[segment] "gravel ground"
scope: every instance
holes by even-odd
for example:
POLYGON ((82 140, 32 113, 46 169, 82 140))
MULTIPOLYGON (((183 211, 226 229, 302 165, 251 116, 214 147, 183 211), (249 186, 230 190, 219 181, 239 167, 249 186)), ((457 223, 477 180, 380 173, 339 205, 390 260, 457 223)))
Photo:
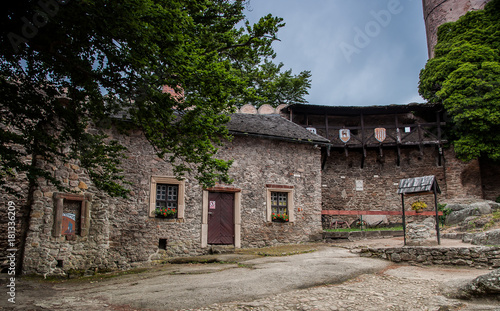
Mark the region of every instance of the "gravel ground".
POLYGON ((444 267, 435 267, 431 268, 403 266, 392 266, 379 274, 363 275, 338 285, 330 285, 301 290, 297 290, 250 302, 237 302, 221 304, 216 304, 200 309, 190 309, 199 311, 218 310, 226 311, 233 310, 315 310, 319 311, 338 310, 385 310, 394 311, 427 310, 439 311, 464 310, 500 310, 499 302, 485 301, 464 301, 446 298, 441 293, 454 283, 469 279, 474 276, 483 274, 488 271, 468 269, 452 269, 444 267))
MULTIPOLYGON (((500 310, 499 301, 466 301, 447 298, 445 294, 464 282, 490 271, 486 269, 459 268, 446 266, 421 267, 417 266, 397 265, 381 260, 357 257, 355 250, 361 247, 396 247, 402 244, 401 239, 385 239, 341 243, 334 247, 327 245, 300 246, 297 250, 289 247, 269 250, 257 250, 266 257, 258 257, 252 254, 221 255, 221 263, 203 264, 173 264, 154 268, 139 274, 125 275, 108 279, 78 280, 59 282, 50 282, 25 279, 18 280, 17 304, 7 304, 5 299, 0 299, 0 310, 18 310, 127 311, 178 310, 327 310, 431 310, 435 311, 468 310, 500 310), (297 252, 307 252, 299 255, 269 258, 270 254, 292 254, 297 252), (319 251, 310 253, 313 248, 319 251)), ((443 240, 443 246, 462 246, 451 240, 443 240)))

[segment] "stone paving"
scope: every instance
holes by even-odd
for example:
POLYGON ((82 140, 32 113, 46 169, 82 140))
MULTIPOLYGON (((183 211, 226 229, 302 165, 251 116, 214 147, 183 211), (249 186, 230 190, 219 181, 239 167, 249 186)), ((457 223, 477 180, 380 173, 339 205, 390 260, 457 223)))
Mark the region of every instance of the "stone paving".
POLYGON ((428 310, 442 311, 447 310, 500 310, 497 302, 474 302, 449 299, 441 295, 442 282, 436 280, 422 279, 396 276, 383 273, 372 275, 363 275, 344 283, 337 285, 328 285, 302 290, 297 290, 249 302, 237 302, 222 304, 216 304, 203 308, 190 310, 202 311, 217 310, 227 311, 232 310, 259 310, 263 311, 282 310, 314 310, 318 311, 329 310, 333 311, 340 310, 387 310, 391 311, 428 310))
MULTIPOLYGON (((319 285, 317 279, 324 277, 324 273, 314 276, 318 285, 284 287, 270 294, 265 293, 269 285, 271 268, 294 265, 300 269, 295 271, 302 276, 298 278, 303 282, 306 275, 300 270, 310 266, 321 266, 322 272, 330 268, 331 273, 346 273, 348 269, 369 261, 371 265, 379 264, 381 260, 362 258, 351 252, 363 247, 395 247, 402 246, 402 240, 401 239, 368 240, 340 243, 335 247, 330 247, 314 253, 281 257, 267 257, 256 259, 241 258, 240 264, 171 265, 169 270, 153 271, 95 282, 65 283, 21 282, 18 294, 19 302, 14 306, 7 306, 0 300, 0 310, 19 310, 126 311, 181 310, 211 311, 216 310, 259 310, 263 311, 282 310, 377 310, 404 311, 417 310, 447 311, 458 310, 500 310, 499 301, 466 301, 447 298, 446 293, 455 285, 487 273, 489 269, 472 269, 468 267, 434 266, 414 266, 390 263, 372 271, 367 271, 343 280, 340 276, 334 284, 319 285), (214 297, 218 292, 234 290, 222 283, 231 276, 237 276, 243 281, 253 283, 245 289, 241 283, 227 283, 235 287, 240 286, 241 294, 231 294, 228 299, 220 299, 204 295, 202 291, 196 291, 196 285, 214 297), (185 302, 174 308, 173 301, 168 294, 177 288, 181 291, 171 297, 184 296, 185 302), (193 298, 200 301, 195 308, 192 302, 193 298), (184 288, 189 279, 194 280, 188 287, 184 288), (345 250, 329 252, 339 247, 345 250), (260 278, 262 285, 256 285, 260 278), (175 285, 174 280, 182 282, 175 285), (297 259, 303 262, 294 263, 297 259), (160 304, 150 304, 156 301, 160 304)), ((442 247, 468 247, 457 241, 444 239, 442 247)), ((273 273, 283 273, 278 270, 273 273)))

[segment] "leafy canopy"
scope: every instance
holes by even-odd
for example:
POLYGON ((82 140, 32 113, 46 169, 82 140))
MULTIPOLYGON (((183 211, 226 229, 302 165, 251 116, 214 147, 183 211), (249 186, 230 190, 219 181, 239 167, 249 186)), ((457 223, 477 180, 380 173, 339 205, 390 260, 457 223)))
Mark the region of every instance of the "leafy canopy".
POLYGON ((432 103, 442 103, 452 121, 452 140, 458 157, 464 160, 469 160, 483 156, 495 160, 500 160, 500 6, 500 0, 493 0, 487 4, 484 10, 470 12, 455 22, 444 24, 438 30, 438 42, 435 48, 435 57, 427 62, 426 67, 420 72, 419 92, 425 99, 432 103))
POLYGON ((42 177, 62 188, 49 166, 61 162, 77 161, 86 169, 97 187, 113 195, 126 196, 128 190, 120 165, 126 148, 105 134, 105 128, 117 123, 116 115, 126 116, 127 123, 143 132, 160 157, 172 163, 177 177, 190 172, 206 187, 218 181, 229 182, 228 170, 231 163, 216 158, 217 146, 230 137, 224 126, 233 107, 249 102, 257 105, 269 103, 275 106, 284 102, 301 102, 310 85, 309 73, 305 72, 296 77, 289 71, 281 73, 282 64, 274 65, 269 61, 275 56, 271 45, 277 39, 277 31, 284 26, 282 19, 268 15, 255 24, 243 23, 245 2, 241 0, 65 0, 22 0, 2 2, 0 58, 0 187, 13 191, 8 182, 24 172, 32 184, 42 177), (173 88, 173 92, 163 92, 164 85, 173 88))

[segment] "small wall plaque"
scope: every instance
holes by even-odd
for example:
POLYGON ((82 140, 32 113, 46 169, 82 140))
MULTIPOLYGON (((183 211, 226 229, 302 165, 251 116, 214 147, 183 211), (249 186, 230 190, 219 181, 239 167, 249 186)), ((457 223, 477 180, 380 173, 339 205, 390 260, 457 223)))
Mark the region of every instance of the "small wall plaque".
POLYGON ((358 191, 363 191, 363 180, 356 180, 355 183, 355 188, 356 186, 355 190, 358 191))

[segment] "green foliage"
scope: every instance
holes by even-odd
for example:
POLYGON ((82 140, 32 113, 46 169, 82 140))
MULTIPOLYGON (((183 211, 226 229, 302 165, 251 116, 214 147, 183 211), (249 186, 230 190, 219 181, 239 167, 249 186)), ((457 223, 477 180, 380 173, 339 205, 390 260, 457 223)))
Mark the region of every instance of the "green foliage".
POLYGON ((438 216, 439 221, 442 226, 445 224, 446 217, 453 211, 449 208, 446 208, 447 204, 442 204, 438 203, 438 211, 444 212, 442 216, 438 216))
POLYGON ((485 10, 470 12, 455 22, 445 24, 440 27, 438 33, 438 43, 435 48, 435 57, 427 62, 425 67, 420 74, 419 91, 423 98, 432 103, 442 103, 451 118, 452 127, 450 139, 453 143, 458 157, 464 160, 469 160, 483 156, 495 160, 500 159, 500 102, 500 42, 498 38, 500 34, 500 0, 493 0, 486 5, 485 10))
POLYGON ((297 75, 293 75, 291 70, 281 71, 283 64, 277 65, 269 61, 265 61, 264 63, 254 68, 242 68, 241 73, 251 81, 254 86, 252 90, 244 94, 239 105, 249 103, 257 107, 263 104, 269 104, 274 107, 284 104, 293 104, 306 103, 304 96, 308 94, 308 90, 311 85, 311 75, 310 71, 304 71, 297 75))
POLYGON ((120 143, 106 136, 106 129, 118 115, 125 115, 131 127, 140 129, 155 149, 158 156, 172 163, 177 176, 192 174, 204 186, 210 186, 217 182, 230 182, 227 172, 232 162, 216 159, 218 146, 231 138, 225 126, 233 107, 251 99, 254 105, 301 102, 310 84, 308 71, 294 77, 290 71, 281 72, 282 65, 274 65, 269 61, 275 56, 271 46, 277 39, 277 31, 284 26, 282 19, 268 15, 254 25, 237 26, 243 18, 244 0, 91 0, 65 2, 53 1, 44 21, 33 19, 42 1, 2 2, 0 60, 0 186, 9 191, 9 180, 24 173, 33 185, 42 177, 62 188, 46 165, 72 161, 86 169, 97 187, 115 196, 126 196, 129 190, 119 166, 126 150, 120 143), (182 97, 162 92, 163 86, 170 86, 182 97))

